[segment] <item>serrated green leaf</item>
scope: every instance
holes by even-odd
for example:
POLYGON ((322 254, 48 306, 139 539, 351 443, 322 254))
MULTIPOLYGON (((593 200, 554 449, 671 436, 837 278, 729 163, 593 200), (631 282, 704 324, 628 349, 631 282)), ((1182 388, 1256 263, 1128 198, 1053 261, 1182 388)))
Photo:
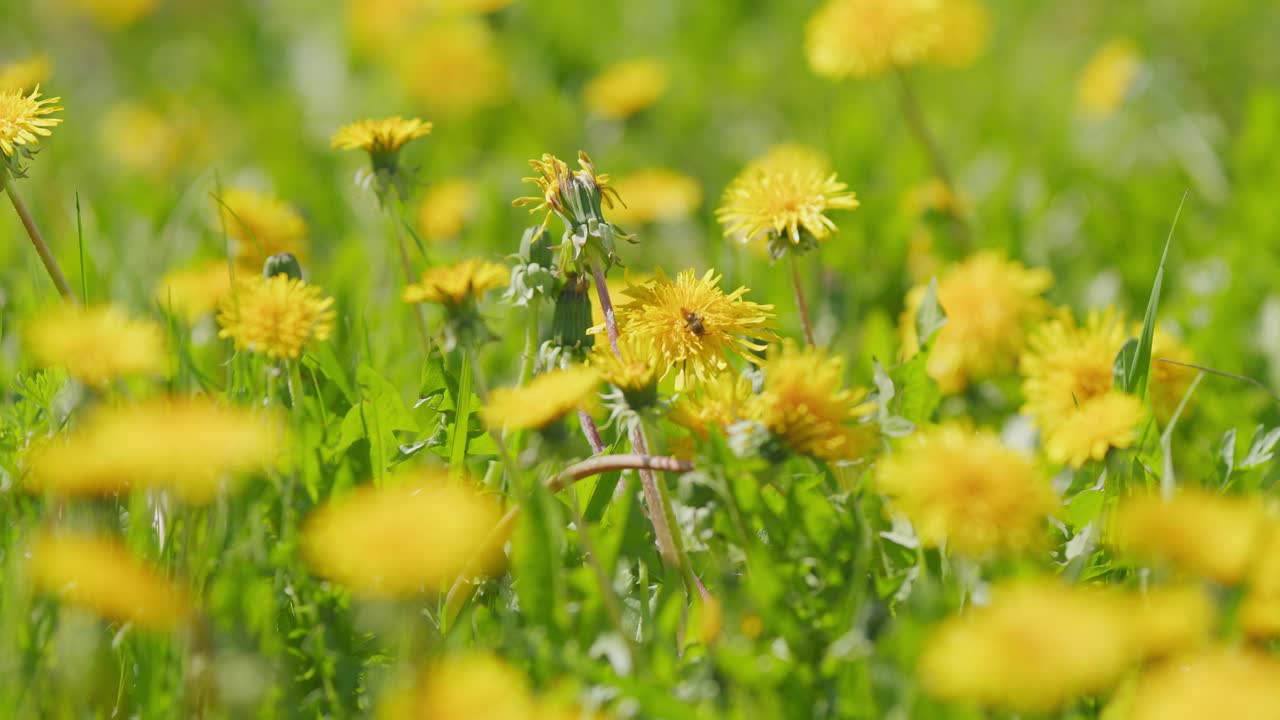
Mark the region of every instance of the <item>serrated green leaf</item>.
POLYGON ((359 398, 343 419, 336 453, 346 452, 357 440, 368 439, 371 465, 376 477, 380 477, 389 467, 400 443, 395 434, 399 432, 419 433, 419 427, 407 408, 397 388, 367 365, 361 364, 357 370, 357 385, 359 389, 359 398))
POLYGON ((915 322, 919 347, 926 347, 934 334, 946 324, 946 316, 938 300, 937 287, 937 277, 931 279, 915 315, 915 322))
POLYGON ((1272 460, 1277 442, 1280 442, 1280 426, 1267 431, 1263 425, 1257 425, 1250 446, 1245 457, 1238 465, 1239 470, 1250 470, 1258 467, 1272 460))

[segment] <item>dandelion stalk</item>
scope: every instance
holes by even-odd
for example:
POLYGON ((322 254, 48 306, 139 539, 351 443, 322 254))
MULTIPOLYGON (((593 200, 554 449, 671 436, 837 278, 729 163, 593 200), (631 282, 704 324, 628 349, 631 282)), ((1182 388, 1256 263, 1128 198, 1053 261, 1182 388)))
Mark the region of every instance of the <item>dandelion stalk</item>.
MULTIPOLYGON (((412 265, 404 238, 400 228, 400 222, 397 210, 389 203, 384 203, 385 214, 390 233, 394 243, 397 246, 403 271, 406 279, 406 284, 413 284, 415 279, 412 265)), ((427 328, 424 309, 419 303, 413 303, 415 322, 421 339, 425 356, 429 356, 431 352, 432 342, 427 328)))
POLYGON ((808 345, 816 347, 808 306, 805 297, 796 253, 788 252, 794 294, 800 317, 805 338, 808 345))
POLYGON ((605 270, 599 259, 592 257, 591 268, 596 289, 611 346, 615 354, 620 354, 618 343, 619 332, 614 309, 606 283, 606 275, 605 270))
POLYGON ((46 270, 63 299, 69 302, 79 302, 65 277, 54 255, 44 239, 28 209, 16 190, 7 170, 0 169, 0 184, 9 198, 46 270))
MULTIPOLYGON (((905 70, 899 68, 895 73, 898 82, 900 99, 903 113, 912 135, 925 152, 934 174, 952 197, 958 197, 957 191, 949 165, 936 139, 929 128, 905 70)), ((953 209, 949 216, 957 238, 964 249, 968 250, 972 243, 970 229, 962 216, 953 209)))

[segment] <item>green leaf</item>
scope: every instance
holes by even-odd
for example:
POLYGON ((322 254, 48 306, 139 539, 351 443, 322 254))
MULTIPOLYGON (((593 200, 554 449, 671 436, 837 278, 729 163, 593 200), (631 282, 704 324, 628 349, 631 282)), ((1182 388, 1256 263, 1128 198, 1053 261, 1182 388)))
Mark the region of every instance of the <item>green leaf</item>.
POLYGON ((1240 463, 1237 469, 1248 470, 1256 468, 1268 462, 1273 458, 1275 447, 1280 438, 1280 427, 1266 431, 1263 425, 1257 425, 1249 448, 1244 459, 1240 463))
POLYGON ((1106 493, 1100 490, 1086 490, 1076 495, 1066 504, 1063 518, 1070 527, 1080 529, 1097 519, 1100 514, 1106 499, 1106 493))
POLYGON ((335 385, 351 405, 357 402, 357 394, 349 381, 342 363, 337 356, 331 343, 318 343, 315 348, 307 352, 302 361, 313 370, 317 370, 335 385))
POLYGON ((1162 287, 1168 251, 1188 193, 1184 192, 1168 234, 1147 306, 1141 334, 1136 352, 1127 370, 1125 390, 1141 398, 1145 396, 1150 370, 1153 340, 1157 313, 1162 287))
POLYGON ((939 304, 937 292, 937 278, 933 277, 930 282, 915 316, 915 320, 918 343, 921 348, 925 348, 934 335, 946 324, 946 317, 943 309, 939 304))
POLYGON ((928 351, 924 351, 917 354, 894 369, 891 375, 898 389, 897 415, 917 425, 929 422, 940 404, 942 395, 938 384, 927 372, 928 351))
POLYGON ((555 632, 559 626, 557 609, 562 607, 564 575, 562 571, 563 523, 559 505, 541 483, 535 483, 523 504, 523 511, 512 540, 512 573, 516 580, 515 589, 519 598, 521 610, 529 622, 555 632))
POLYGON ((399 444, 395 432, 419 433, 419 427, 407 408, 397 388, 367 365, 361 364, 357 370, 357 382, 360 397, 343 419, 336 454, 348 450, 357 440, 368 439, 370 460, 374 476, 380 478, 390 465, 399 444))
POLYGON ((1113 388, 1127 392, 1131 386, 1130 379, 1130 368, 1132 367, 1138 351, 1139 340, 1135 338, 1129 338, 1122 346, 1115 358, 1113 364, 1113 388))
POLYGON ((1219 486, 1226 486, 1235 468, 1236 438, 1236 428, 1231 428, 1224 433, 1219 440, 1215 449, 1216 461, 1216 469, 1218 474, 1219 486))
POLYGON ((471 386, 472 376, 471 364, 464 350, 458 389, 453 401, 457 407, 450 442, 449 464, 451 469, 457 474, 464 470, 468 443, 470 438, 469 427, 473 395, 471 386))

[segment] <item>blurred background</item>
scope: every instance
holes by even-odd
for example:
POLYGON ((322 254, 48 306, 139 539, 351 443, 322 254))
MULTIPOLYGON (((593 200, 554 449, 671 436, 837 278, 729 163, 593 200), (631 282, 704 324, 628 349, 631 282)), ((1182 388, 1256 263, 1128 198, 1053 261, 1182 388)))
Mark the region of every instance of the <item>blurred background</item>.
MULTIPOLYGON (((401 280, 372 196, 354 182, 365 158, 328 147, 336 128, 356 118, 400 114, 434 121, 434 133, 404 151, 420 182, 407 207, 431 261, 512 254, 531 216, 509 202, 528 193, 526 160, 548 151, 570 160, 581 147, 618 182, 637 213, 620 221, 639 241, 622 252, 630 272, 716 268, 779 308, 786 333, 798 335, 786 277, 763 256, 724 238, 713 214, 726 185, 745 164, 779 143, 801 143, 820 150, 863 203, 857 211, 833 213, 841 233, 809 257, 818 333, 869 377, 871 358, 897 355, 896 322, 906 290, 958 255, 922 188, 933 174, 904 123, 894 77, 834 82, 813 75, 804 58, 804 29, 817 1, 710 0, 582 3, 568 0, 219 0, 15 0, 0 7, 0 68, 35 61, 45 94, 62 97, 64 123, 45 141, 20 188, 75 286, 87 285, 91 299, 147 308, 164 273, 225 256, 212 195, 223 187, 267 191, 299 211, 308 225, 306 273, 339 301, 339 351, 363 317, 376 337, 412 332, 408 311, 397 300, 401 280), (627 176, 656 168, 679 174, 682 184, 625 185, 627 176), (592 85, 602 72, 631 60, 630 70, 592 85)), ((974 226, 977 247, 994 248, 1056 273, 1052 299, 1081 309, 1113 302, 1140 318, 1167 233, 1184 192, 1188 197, 1170 255, 1161 324, 1182 335, 1204 363, 1280 386, 1280 215, 1273 206, 1280 187, 1280 5, 1252 0, 1085 0, 1069 3, 987 0, 990 19, 985 49, 966 68, 913 68, 910 78, 930 126, 951 165, 974 226)), ((55 296, 11 211, 0 215, 0 317, 6 329, 55 296)), ((1271 407, 1266 395, 1226 381, 1210 381, 1209 393, 1238 396, 1210 426, 1219 429, 1271 407)), ((373 348, 373 364, 413 373, 419 361, 391 347, 373 348)), ((21 363, 14 333, 4 332, 0 368, 8 379, 21 363)))

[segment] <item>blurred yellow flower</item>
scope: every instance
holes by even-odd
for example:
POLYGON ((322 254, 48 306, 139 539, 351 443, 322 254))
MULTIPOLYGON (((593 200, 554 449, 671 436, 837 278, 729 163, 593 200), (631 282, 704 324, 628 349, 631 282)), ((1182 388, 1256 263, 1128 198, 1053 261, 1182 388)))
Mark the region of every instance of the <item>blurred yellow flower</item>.
POLYGON ((173 270, 165 274, 157 285, 154 295, 156 302, 164 309, 191 322, 216 311, 223 299, 229 295, 231 288, 231 271, 225 260, 212 260, 193 267, 173 270))
POLYGON ((619 353, 615 353, 607 342, 596 342, 589 357, 590 365, 597 370, 603 380, 626 392, 640 391, 655 387, 662 373, 656 357, 649 350, 647 343, 637 336, 630 335, 619 338, 619 353))
POLYGON ((507 97, 509 90, 507 67, 503 57, 504 48, 484 20, 466 16, 454 16, 431 21, 408 39, 400 53, 398 61, 399 75, 408 95, 433 114, 460 115, 497 104, 507 97))
POLYGON ((972 64, 986 48, 990 33, 990 12, 982 0, 941 0, 939 7, 939 21, 941 29, 928 55, 928 60, 952 67, 963 67, 972 64))
POLYGON ((479 411, 488 428, 513 430, 541 428, 574 410, 589 410, 597 403, 596 390, 601 380, 599 372, 584 365, 542 373, 522 387, 494 389, 487 402, 479 411))
POLYGON ((488 654, 473 653, 445 658, 430 667, 414 683, 391 693, 379 706, 378 720, 551 720, 537 706, 525 676, 498 658, 488 654))
MULTIPOLYGON (((938 280, 937 297, 946 317, 946 323, 933 338, 927 365, 929 375, 936 380, 944 393, 959 393, 972 382, 1013 370, 1019 355, 1024 349, 1028 327, 1047 313, 1049 306, 1041 296, 1052 284, 1053 278, 1048 270, 1028 268, 993 251, 981 251, 960 262, 945 268, 938 280)), ((915 318, 928 286, 916 286, 907 296, 900 324, 904 357, 909 357, 919 351, 915 318)))
POLYGON ((895 69, 912 65, 927 58, 937 42, 943 29, 940 14, 941 0, 828 0, 808 21, 805 34, 805 49, 810 68, 820 76, 836 79, 881 75, 895 69))
POLYGON ((628 287, 625 293, 631 300, 616 308, 619 333, 625 335, 634 334, 656 359, 664 374, 671 369, 677 370, 676 389, 685 387, 692 379, 702 380, 730 368, 729 357, 735 354, 751 362, 759 362, 754 354, 777 337, 772 330, 773 306, 759 304, 743 299, 749 289, 741 287, 727 294, 718 286, 722 277, 710 269, 699 278, 692 269, 680 272, 673 281, 659 270, 655 278, 643 284, 628 287))
POLYGON ((1048 713, 1075 698, 1104 692, 1116 683, 1138 656, 1128 620, 1110 593, 1099 589, 1065 585, 1049 579, 993 587, 991 605, 973 608, 940 624, 927 641, 917 669, 926 692, 942 700, 971 703, 1026 713, 1048 713))
POLYGON ((333 308, 334 298, 324 296, 321 289, 302 280, 280 274, 268 279, 255 275, 242 280, 233 291, 222 299, 217 320, 220 327, 219 337, 232 339, 237 350, 263 353, 274 359, 297 360, 304 350, 316 342, 327 340, 331 334, 336 314, 333 308))
POLYGON ((859 203, 844 183, 838 181, 835 174, 827 174, 817 171, 786 170, 764 171, 749 168, 736 177, 725 191, 721 207, 715 212, 727 236, 737 237, 746 242, 771 234, 798 246, 802 244, 801 232, 816 241, 826 240, 838 228, 826 215, 829 210, 858 208, 859 203))
POLYGON ((891 506, 909 519, 926 546, 942 546, 959 555, 978 558, 994 554, 1015 554, 1045 546, 1049 518, 1058 508, 1058 500, 1043 470, 1026 456, 1003 445, 997 435, 983 431, 975 431, 956 425, 946 425, 914 432, 898 451, 879 460, 874 471, 875 488, 891 500, 891 506))
MULTIPOLYGON (((1195 363, 1195 357, 1180 339, 1157 326, 1153 336, 1151 372, 1149 386, 1149 397, 1155 417, 1163 424, 1169 422, 1190 386, 1199 371, 1193 368, 1161 361, 1162 358, 1184 363, 1195 363)), ((1140 334, 1140 326, 1135 331, 1135 336, 1140 334)), ((1187 409, 1182 416, 1186 417, 1187 409)))
POLYGON ((83 535, 57 535, 42 532, 32 543, 27 570, 37 591, 56 596, 60 601, 81 608, 116 623, 130 623, 146 630, 167 631, 179 628, 192 613, 187 594, 163 576, 158 569, 138 558, 114 538, 83 535))
POLYGON ((89 17, 102 28, 110 30, 120 30, 152 14, 160 0, 62 0, 62 6, 89 17))
POLYGON ((109 107, 99 126, 98 143, 103 153, 115 164, 128 170, 166 180, 173 180, 168 175, 180 166, 197 164, 206 160, 209 149, 209 140, 204 129, 175 117, 172 112, 164 112, 139 103, 121 102, 109 107))
POLYGON ((1264 540, 1260 543, 1248 573, 1246 593, 1240 604, 1238 614, 1240 626, 1248 637, 1259 638, 1280 638, 1280 525, 1271 520, 1264 531, 1264 540))
POLYGON ((783 175, 797 174, 801 176, 816 175, 827 176, 831 171, 830 160, 822 151, 810 146, 798 143, 783 143, 769 148, 764 154, 750 162, 743 171, 743 175, 753 173, 783 175))
POLYGON ((1181 570, 1226 584, 1236 584, 1244 579, 1252 561, 1265 539, 1266 513, 1259 498, 1225 496, 1201 490, 1187 489, 1166 501, 1155 495, 1140 495, 1123 500, 1116 511, 1113 542, 1121 551, 1138 560, 1168 563, 1181 570))
POLYGON ((69 375, 89 386, 101 386, 116 379, 134 375, 166 375, 170 369, 164 330, 153 321, 130 318, 122 309, 115 306, 84 307, 79 305, 63 304, 40 313, 27 324, 25 331, 25 343, 42 366, 56 366, 65 368, 69 375))
POLYGON ((653 105, 666 92, 670 79, 666 65, 659 60, 650 57, 619 62, 606 68, 586 84, 583 91, 584 102, 592 112, 603 117, 618 119, 629 117, 653 105))
POLYGON ((724 430, 745 416, 747 407, 754 396, 751 380, 745 376, 730 372, 725 372, 712 377, 683 393, 674 404, 669 418, 672 422, 683 427, 704 440, 708 437, 710 428, 715 427, 724 430))
POLYGON ((770 355, 763 368, 765 377, 761 393, 750 400, 745 409, 745 418, 759 422, 793 452, 831 461, 857 459, 872 450, 877 434, 875 426, 860 422, 874 411, 874 403, 866 402, 867 390, 861 387, 843 388, 844 360, 837 356, 830 356, 820 348, 800 348, 788 341, 770 355))
POLYGON ((316 574, 331 580, 359 595, 385 597, 408 596, 423 592, 441 592, 471 566, 478 573, 487 575, 497 571, 504 561, 501 542, 485 542, 501 520, 498 504, 468 483, 451 481, 442 470, 423 470, 404 477, 389 479, 384 487, 361 486, 321 506, 304 522, 301 544, 303 558, 316 574), (487 548, 487 555, 475 556, 487 548))
POLYGON ((346 26, 350 31, 353 44, 360 53, 369 53, 382 61, 404 50, 414 33, 428 23, 444 17, 497 11, 511 4, 512 0, 346 0, 346 26))
POLYGON ((935 213, 952 216, 963 216, 967 214, 969 203, 962 193, 958 195, 948 185, 935 177, 910 187, 903 200, 903 208, 909 216, 925 216, 931 213, 935 213))
POLYGON ((1024 403, 1023 411, 1031 416, 1043 435, 1043 444, 1050 461, 1079 467, 1089 460, 1101 460, 1110 447, 1125 448, 1133 444, 1136 427, 1144 415, 1139 399, 1113 389, 1113 366, 1115 358, 1126 339, 1125 323, 1118 313, 1110 308, 1102 312, 1091 311, 1084 326, 1078 326, 1068 310, 1048 321, 1033 335, 1021 360, 1024 403))
POLYGON ((698 182, 692 178, 668 169, 653 168, 640 171, 618 178, 614 184, 619 194, 627 198, 626 205, 613 210, 610 220, 620 224, 641 224, 682 219, 690 215, 702 202, 702 191, 698 182))
POLYGON ((35 55, 22 60, 13 60, 0 65, 0 92, 31 90, 46 81, 51 71, 51 64, 47 55, 35 55))
POLYGON ((1081 113, 1088 117, 1100 119, 1110 115, 1126 100, 1141 68, 1141 57, 1135 43, 1125 38, 1118 38, 1110 41, 1097 50, 1085 67, 1076 87, 1076 104, 1081 113))
POLYGON ((428 187, 421 204, 418 216, 418 225, 424 236, 429 239, 438 241, 456 237, 478 208, 480 199, 478 189, 474 183, 466 179, 456 178, 434 183, 428 187))
POLYGON ((1205 646, 1216 628, 1218 621, 1216 607, 1201 585, 1154 587, 1143 593, 1136 593, 1125 597, 1128 607, 1124 608, 1130 620, 1130 628, 1139 650, 1144 657, 1157 657, 1205 646))
POLYGON ((308 255, 308 227, 301 215, 289 204, 269 194, 238 188, 224 189, 216 201, 219 212, 216 229, 221 230, 225 223, 226 233, 232 241, 231 253, 248 274, 261 273, 265 260, 275 254, 289 253, 302 260, 308 255))
POLYGON ((470 258, 452 266, 435 266, 424 271, 418 283, 408 285, 402 295, 403 302, 413 303, 435 303, 450 307, 457 307, 480 299, 487 290, 506 287, 510 281, 510 269, 504 265, 474 258, 470 258))
POLYGON ((138 489, 165 488, 192 504, 209 502, 238 475, 258 472, 275 464, 286 441, 283 429, 277 427, 270 418, 239 407, 220 406, 204 398, 171 398, 115 408, 96 409, 69 435, 52 439, 34 448, 29 457, 31 472, 27 486, 36 491, 48 491, 61 496, 101 496, 138 489))
POLYGON ((1172 659, 1143 673, 1127 703, 1125 720, 1202 720, 1208 718, 1230 718, 1234 720, 1273 720, 1280 709, 1280 660, 1260 650, 1222 647, 1202 654, 1172 659))
POLYGON ((33 146, 39 143, 39 138, 52 135, 50 128, 62 123, 62 118, 52 118, 47 116, 64 108, 56 105, 60 98, 41 98, 38 84, 27 96, 22 89, 0 89, 0 151, 7 157, 12 157, 19 146, 33 146))

